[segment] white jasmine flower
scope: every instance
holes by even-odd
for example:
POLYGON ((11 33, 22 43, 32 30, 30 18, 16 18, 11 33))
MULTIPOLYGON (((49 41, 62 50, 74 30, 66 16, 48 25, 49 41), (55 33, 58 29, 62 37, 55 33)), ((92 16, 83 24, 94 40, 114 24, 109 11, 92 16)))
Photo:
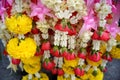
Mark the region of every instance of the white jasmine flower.
POLYGON ((65 73, 64 76, 66 78, 70 77, 69 76, 69 74, 65 73))
POLYGON ((97 66, 93 66, 93 68, 96 72, 98 70, 97 66))
POLYGON ((66 11, 59 10, 61 11, 55 13, 56 16, 61 19, 66 18, 64 19, 69 19, 70 17, 71 15, 72 17, 72 13, 68 10, 64 10, 66 11))
POLYGON ((40 78, 41 77, 40 73, 37 72, 36 74, 35 72, 35 76, 38 78, 40 78))
POLYGON ((58 63, 58 67, 61 68, 62 68, 63 62, 63 57, 59 57, 58 60, 59 60, 58 63))
POLYGON ((42 21, 38 21, 37 23, 36 21, 37 27, 42 33, 48 33, 48 28, 50 27, 48 23, 45 21, 40 22, 42 21))
POLYGON ((41 42, 40 44, 40 35, 39 34, 35 34, 34 37, 34 39, 37 44, 37 46, 40 46, 41 42))
POLYGON ((18 12, 22 12, 22 6, 23 8, 22 1, 23 0, 15 0, 15 4, 16 2, 15 6, 14 6, 16 11, 18 12))
POLYGON ((28 80, 31 80, 33 76, 32 74, 28 74, 28 80))
POLYGON ((71 80, 76 80, 75 74, 71 74, 71 80))
POLYGON ((96 50, 100 50, 100 42, 102 41, 98 40, 93 40, 93 48, 91 49, 96 50))
POLYGON ((106 51, 107 49, 107 51, 111 51, 112 47, 116 45, 117 44, 115 39, 113 38, 111 38, 108 42, 106 51))
POLYGON ((101 27, 105 27, 106 23, 106 20, 100 20, 99 23, 100 28, 101 27))
POLYGON ((48 39, 49 36, 48 33, 43 33, 42 36, 43 39, 48 39))

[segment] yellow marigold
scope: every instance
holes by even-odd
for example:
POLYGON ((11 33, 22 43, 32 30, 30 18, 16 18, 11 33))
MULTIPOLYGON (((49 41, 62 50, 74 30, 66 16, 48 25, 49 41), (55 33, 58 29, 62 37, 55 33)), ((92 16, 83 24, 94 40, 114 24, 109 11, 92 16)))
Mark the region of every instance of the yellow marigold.
MULTIPOLYGON (((44 73, 40 73, 41 77, 40 80, 45 80, 49 80, 48 76, 44 73)), ((28 75, 24 76, 23 75, 22 80, 28 80, 28 75)), ((33 76, 32 80, 39 80, 38 78, 33 76)))
POLYGON ((101 60, 97 62, 92 61, 87 58, 86 60, 88 63, 89 64, 93 66, 99 66, 102 62, 102 60, 101 60))
MULTIPOLYGON (((81 78, 81 80, 88 80, 88 78, 89 78, 87 74, 85 74, 79 78, 81 78)), ((79 79, 78 78, 78 80, 79 80, 79 79)))
POLYGON ((103 72, 101 72, 98 68, 97 72, 97 75, 95 76, 93 76, 92 71, 93 73, 93 68, 91 68, 88 72, 87 74, 89 79, 90 80, 103 80, 104 75, 103 72))
POLYGON ((23 75, 22 80, 28 80, 28 75, 24 76, 23 75))
POLYGON ((120 48, 118 48, 115 46, 114 46, 111 51, 110 53, 113 58, 120 59, 120 48))
POLYGON ((24 15, 17 14, 16 15, 9 17, 11 18, 6 18, 6 22, 5 22, 8 29, 10 31, 17 34, 26 34, 26 33, 31 31, 32 27, 32 19, 26 15, 22 14, 24 15))
MULTIPOLYGON (((107 44, 104 42, 102 42, 100 46, 100 53, 101 51, 103 55, 106 51, 107 44)), ((101 56, 102 56, 102 55, 101 54, 101 56)))
POLYGON ((41 68, 41 67, 40 63, 36 63, 34 64, 30 65, 32 64, 25 64, 23 67, 26 72, 30 74, 34 74, 40 70, 41 68))
POLYGON ((120 34, 117 34, 116 39, 118 41, 120 41, 120 34))
POLYGON ((64 59, 64 64, 66 67, 71 66, 72 67, 76 67, 78 64, 78 60, 80 59, 76 58, 75 60, 68 60, 64 59))
POLYGON ((67 67, 63 64, 62 70, 63 69, 65 73, 70 74, 74 74, 74 68, 70 67, 67 67))
POLYGON ((40 57, 36 56, 33 56, 33 57, 26 59, 21 59, 24 64, 34 64, 40 62, 40 57))
POLYGON ((57 76, 57 80, 71 80, 71 78, 70 77, 66 78, 63 76, 57 76))
POLYGON ((48 76, 44 73, 41 73, 41 77, 40 80, 49 80, 48 76))
POLYGON ((36 43, 32 38, 26 38, 23 40, 19 40, 18 38, 14 38, 10 40, 7 45, 7 50, 8 54, 14 58, 19 59, 26 58, 24 59, 28 58, 33 57, 36 51, 36 46, 37 48, 36 43))

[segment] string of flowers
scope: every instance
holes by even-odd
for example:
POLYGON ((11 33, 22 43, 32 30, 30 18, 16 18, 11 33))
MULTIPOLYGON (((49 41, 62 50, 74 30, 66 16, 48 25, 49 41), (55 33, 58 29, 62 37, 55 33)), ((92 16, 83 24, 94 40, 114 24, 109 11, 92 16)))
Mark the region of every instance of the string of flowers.
POLYGON ((119 4, 113 4, 111 0, 2 0, 0 3, 0 40, 1 38, 5 48, 4 53, 8 58, 10 63, 7 68, 12 70, 16 72, 18 66, 23 70, 29 74, 22 77, 22 80, 49 80, 48 76, 44 73, 41 72, 42 67, 54 75, 57 75, 57 80, 103 80, 104 73, 102 73, 106 71, 106 66, 108 61, 112 61, 112 58, 120 59, 120 55, 118 54, 120 51, 120 32, 119 34, 120 29, 116 23, 119 17, 119 9, 118 11, 119 4))

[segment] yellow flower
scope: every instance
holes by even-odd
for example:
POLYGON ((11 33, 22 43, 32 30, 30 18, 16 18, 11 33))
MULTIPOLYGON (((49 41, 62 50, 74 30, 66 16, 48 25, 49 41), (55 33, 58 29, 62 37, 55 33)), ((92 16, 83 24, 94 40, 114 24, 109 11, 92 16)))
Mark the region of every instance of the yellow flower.
MULTIPOLYGON (((40 80, 45 80, 49 80, 48 76, 44 73, 40 73, 41 77, 40 80)), ((28 75, 24 76, 23 75, 22 80, 28 80, 28 75)), ((39 80, 38 78, 33 76, 32 80, 39 80)))
POLYGON ((97 75, 95 76, 93 76, 92 71, 93 73, 93 68, 90 68, 90 69, 87 73, 89 80, 103 80, 104 75, 103 72, 101 72, 98 68, 97 72, 97 75))
POLYGON ((62 70, 63 69, 65 73, 70 74, 74 74, 74 68, 70 67, 67 67, 63 64, 62 70))
POLYGON ((120 41, 120 34, 117 34, 116 39, 118 41, 120 41))
POLYGON ((30 74, 34 74, 40 70, 41 68, 40 61, 39 63, 31 64, 25 64, 23 67, 26 72, 30 74))
POLYGON ((16 15, 9 17, 11 18, 6 18, 6 22, 5 22, 8 29, 10 31, 17 34, 26 34, 26 33, 31 31, 32 27, 32 19, 26 15, 24 15, 16 14, 16 15))
POLYGON ((88 76, 89 75, 85 74, 79 78, 81 78, 81 80, 87 80, 88 78, 88 76))
POLYGON ((40 57, 34 56, 33 57, 26 59, 21 59, 24 64, 34 64, 40 62, 40 57))
POLYGON ((114 46, 111 51, 110 53, 113 58, 120 59, 120 48, 118 48, 115 46, 114 46))
POLYGON ((36 51, 36 43, 33 39, 29 38, 25 38, 24 40, 19 40, 18 38, 14 38, 10 40, 7 45, 7 50, 8 54, 14 58, 19 59, 21 59, 26 58, 24 59, 28 58, 33 57, 36 51))
POLYGON ((23 75, 22 80, 28 80, 28 75, 24 76, 23 75))
POLYGON ((89 64, 93 66, 99 66, 102 62, 102 60, 101 60, 97 62, 92 61, 87 58, 86 60, 88 63, 89 64))
POLYGON ((79 59, 78 58, 74 60, 68 60, 64 59, 64 64, 66 67, 71 66, 72 67, 76 67, 78 65, 78 61, 79 59))
POLYGON ((71 78, 70 77, 66 78, 63 76, 57 76, 57 80, 71 80, 71 78))
MULTIPOLYGON (((102 42, 100 46, 100 52, 102 52, 102 54, 106 52, 106 50, 107 44, 104 42, 102 42)), ((102 56, 102 55, 101 54, 101 56, 102 56)))
POLYGON ((48 76, 44 73, 41 73, 41 77, 40 80, 49 80, 48 76))

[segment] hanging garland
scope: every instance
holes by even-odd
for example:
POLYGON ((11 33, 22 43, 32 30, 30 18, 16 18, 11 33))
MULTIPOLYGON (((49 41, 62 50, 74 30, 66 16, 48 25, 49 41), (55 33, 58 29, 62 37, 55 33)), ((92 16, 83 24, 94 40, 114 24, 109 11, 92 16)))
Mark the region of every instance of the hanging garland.
POLYGON ((120 7, 119 3, 113 4, 112 0, 2 0, 0 3, 0 40, 1 38, 5 48, 4 53, 8 58, 10 62, 7 69, 11 68, 16 73, 18 65, 22 70, 25 70, 28 74, 21 79, 24 80, 49 80, 48 76, 44 73, 41 73, 41 68, 44 68, 45 70, 50 71, 53 75, 57 75, 57 80, 103 80, 104 73, 102 73, 106 71, 106 66, 108 62, 112 61, 112 58, 120 59, 120 54, 119 56, 120 48, 120 29, 116 23, 119 19, 120 12, 118 8, 120 7))

